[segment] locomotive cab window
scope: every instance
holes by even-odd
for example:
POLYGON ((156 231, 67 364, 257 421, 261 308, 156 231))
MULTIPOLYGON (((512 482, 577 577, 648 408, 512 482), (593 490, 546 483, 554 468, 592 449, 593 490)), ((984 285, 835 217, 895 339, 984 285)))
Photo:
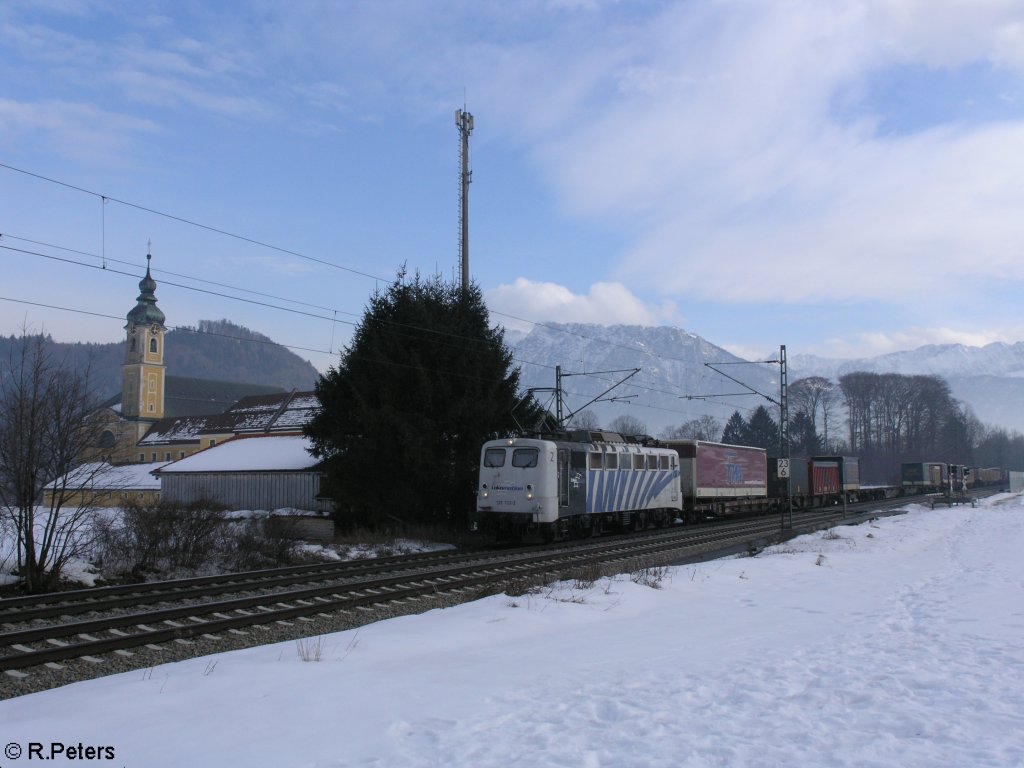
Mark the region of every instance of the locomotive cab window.
POLYGON ((506 453, 505 448, 490 448, 485 450, 484 462, 484 466, 492 468, 503 467, 505 463, 506 453))
POLYGON ((665 470, 669 470, 669 456, 665 455, 661 455, 658 457, 659 461, 660 469, 665 470))
POLYGON ((658 456, 653 454, 646 456, 647 470, 658 470, 658 456))
POLYGON ((529 468, 536 467, 538 463, 539 449, 535 448, 517 448, 513 450, 512 466, 519 468, 529 468))

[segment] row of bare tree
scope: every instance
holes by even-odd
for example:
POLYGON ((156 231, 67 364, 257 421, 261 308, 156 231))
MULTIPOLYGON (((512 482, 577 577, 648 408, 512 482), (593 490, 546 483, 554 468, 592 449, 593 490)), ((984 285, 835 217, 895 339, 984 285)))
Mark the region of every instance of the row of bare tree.
MULTIPOLYGON (((790 412, 790 442, 793 455, 842 454, 860 457, 862 481, 887 483, 899 481, 899 464, 912 461, 941 461, 1024 471, 1024 436, 984 425, 968 407, 954 399, 946 381, 937 376, 851 372, 840 377, 837 384, 824 377, 809 377, 795 381, 789 388, 790 412)), ((761 406, 747 420, 737 411, 722 428, 712 419, 692 421, 664 431, 662 437, 687 437, 758 446, 772 450, 779 445, 777 424, 761 406)))

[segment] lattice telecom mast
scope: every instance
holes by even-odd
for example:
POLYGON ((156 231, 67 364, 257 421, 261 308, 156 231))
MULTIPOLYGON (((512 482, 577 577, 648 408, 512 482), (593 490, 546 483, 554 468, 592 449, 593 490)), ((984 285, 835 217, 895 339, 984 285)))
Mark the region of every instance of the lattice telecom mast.
POLYGON ((461 163, 460 226, 460 249, 461 283, 463 290, 467 289, 469 285, 469 186, 471 182, 472 172, 469 167, 469 138, 474 126, 473 116, 465 110, 455 110, 455 121, 460 133, 461 143, 460 157, 461 163))

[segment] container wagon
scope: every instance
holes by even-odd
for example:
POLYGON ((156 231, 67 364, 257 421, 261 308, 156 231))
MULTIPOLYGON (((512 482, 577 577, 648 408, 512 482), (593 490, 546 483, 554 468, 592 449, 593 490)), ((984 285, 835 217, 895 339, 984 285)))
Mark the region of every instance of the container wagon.
POLYGON ((769 501, 768 486, 767 450, 760 448, 731 445, 698 440, 668 440, 663 443, 676 451, 679 457, 680 477, 684 519, 688 522, 739 512, 768 512, 778 501, 769 501))
POLYGON ((901 483, 905 492, 918 494, 939 492, 947 487, 949 481, 948 464, 941 462, 911 462, 901 464, 901 483))

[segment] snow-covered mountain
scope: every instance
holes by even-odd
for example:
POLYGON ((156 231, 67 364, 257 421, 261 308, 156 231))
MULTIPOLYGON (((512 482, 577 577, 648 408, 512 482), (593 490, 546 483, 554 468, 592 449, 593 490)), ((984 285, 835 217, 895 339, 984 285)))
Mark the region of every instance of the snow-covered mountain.
MULTIPOLYGON (((562 366, 567 413, 579 409, 636 367, 642 370, 605 397, 629 398, 587 406, 604 425, 623 413, 643 422, 651 434, 709 413, 723 422, 737 409, 746 417, 757 405, 770 405, 766 398, 744 393, 746 386, 777 399, 779 370, 775 364, 747 363, 695 334, 668 327, 620 326, 551 323, 537 327, 511 344, 517 363, 521 365, 523 387, 555 388, 555 366, 562 366), (729 375, 743 384, 728 380, 729 375)), ((833 380, 850 371, 892 372, 903 374, 936 374, 947 380, 955 397, 970 406, 985 424, 1024 432, 1024 342, 1013 344, 994 343, 981 348, 958 345, 933 345, 871 358, 841 360, 789 353, 789 383, 810 375, 824 376, 833 380)), ((550 393, 536 393, 543 403, 550 393)))
MULTIPOLYGON (((723 370, 749 387, 778 398, 778 365, 747 363, 696 335, 671 327, 617 326, 548 323, 536 327, 512 346, 516 362, 521 366, 523 387, 555 388, 556 366, 562 366, 566 413, 576 411, 637 368, 641 371, 604 396, 618 399, 586 406, 597 415, 603 426, 623 413, 644 422, 650 435, 708 413, 724 423, 737 408, 744 413, 768 402, 704 364, 722 364, 723 370)), ((542 404, 551 397, 550 392, 537 392, 542 404)))
POLYGON ((918 374, 935 374, 945 378, 960 377, 993 377, 1024 378, 1024 341, 1012 345, 999 342, 980 347, 971 347, 960 344, 923 346, 911 351, 891 353, 870 358, 846 359, 834 359, 798 354, 789 355, 788 361, 791 370, 806 376, 807 371, 834 379, 843 374, 853 371, 865 371, 881 373, 918 374))

